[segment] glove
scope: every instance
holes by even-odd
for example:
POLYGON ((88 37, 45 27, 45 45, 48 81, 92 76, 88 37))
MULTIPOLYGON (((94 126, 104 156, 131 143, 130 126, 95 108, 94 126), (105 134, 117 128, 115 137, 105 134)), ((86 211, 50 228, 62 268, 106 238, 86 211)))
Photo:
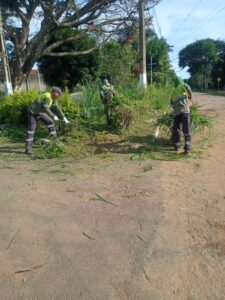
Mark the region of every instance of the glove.
POLYGON ((55 120, 53 121, 59 121, 59 119, 55 114, 53 119, 55 120))
POLYGON ((68 124, 69 122, 69 120, 65 117, 63 118, 64 124, 68 124))

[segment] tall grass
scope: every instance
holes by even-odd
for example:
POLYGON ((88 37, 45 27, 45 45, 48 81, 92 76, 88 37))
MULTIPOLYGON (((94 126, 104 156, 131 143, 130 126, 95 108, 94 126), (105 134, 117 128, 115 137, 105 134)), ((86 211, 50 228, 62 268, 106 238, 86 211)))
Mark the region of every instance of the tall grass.
POLYGON ((99 89, 97 85, 86 85, 84 89, 83 90, 83 96, 78 100, 80 108, 81 114, 81 118, 91 120, 95 120, 102 116, 102 115, 104 111, 104 107, 100 99, 99 93, 99 89))
MULTIPOLYGON (((154 121, 156 120, 156 125, 162 127, 167 133, 171 133, 171 129, 173 118, 172 114, 167 111, 173 90, 172 86, 160 87, 153 85, 149 86, 146 90, 138 88, 136 81, 129 81, 126 87, 119 86, 115 86, 116 97, 115 98, 116 116, 120 117, 120 108, 129 110, 132 116, 132 120, 129 129, 125 129, 121 132, 127 141, 132 144, 132 139, 129 141, 129 137, 133 138, 140 137, 138 143, 142 143, 143 139, 151 134, 151 130, 146 122, 150 120, 154 121), (155 115, 159 116, 157 120, 155 115)), ((67 113, 71 119, 71 124, 62 128, 58 128, 59 137, 59 141, 64 142, 64 145, 55 143, 45 146, 39 147, 36 158, 45 158, 47 159, 55 157, 59 158, 68 155, 82 156, 94 152, 93 147, 98 138, 96 134, 92 131, 84 130, 79 127, 75 127, 73 121, 73 117, 69 115, 70 107, 67 103, 71 104, 66 97, 64 107, 69 110, 67 113)), ((104 106, 101 101, 98 84, 93 83, 82 86, 82 93, 78 98, 74 100, 76 105, 74 106, 79 112, 79 122, 81 126, 101 132, 99 135, 107 142, 107 137, 106 133, 109 129, 106 124, 106 120, 104 112, 104 106)), ((211 126, 211 120, 199 112, 198 107, 192 111, 193 127, 197 129, 211 126)), ((0 136, 8 137, 12 142, 25 140, 25 128, 20 128, 19 132, 19 125, 17 129, 0 131, 0 136)), ((34 135, 39 138, 48 135, 45 129, 39 126, 37 134, 34 135)), ((156 153, 163 152, 160 150, 147 147, 147 152, 156 153)), ((4 111, 8 113, 8 109, 4 111)))

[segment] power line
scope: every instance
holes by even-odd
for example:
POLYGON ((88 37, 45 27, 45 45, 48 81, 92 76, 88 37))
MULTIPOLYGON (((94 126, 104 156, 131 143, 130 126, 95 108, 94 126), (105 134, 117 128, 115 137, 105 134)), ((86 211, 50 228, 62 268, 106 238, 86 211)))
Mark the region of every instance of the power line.
MULTIPOLYGON (((188 19, 193 13, 202 1, 203 0, 199 0, 193 8, 188 14, 185 18, 183 22, 174 30, 173 34, 177 33, 177 32, 181 27, 188 19)), ((171 34, 170 35, 171 37, 171 34)))
MULTIPOLYGON (((186 40, 191 37, 194 33, 198 32, 199 29, 203 26, 207 24, 212 18, 216 16, 218 12, 223 10, 224 8, 225 10, 225 6, 219 7, 219 9, 217 5, 217 8, 212 11, 208 14, 207 15, 205 20, 198 25, 198 29, 193 31, 188 35, 182 39, 182 42, 186 40), (216 12, 214 13, 212 15, 212 12, 216 12)), ((178 56, 174 58, 170 61, 172 62, 180 59, 179 58, 178 56)), ((220 4, 225 2, 223 1, 221 1, 220 4)), ((178 43, 177 45, 178 45, 182 43, 178 43)))
POLYGON ((155 7, 153 7, 153 13, 155 16, 156 24, 158 28, 158 30, 160 37, 162 37, 161 26, 160 26, 158 18, 155 7))
MULTIPOLYGON (((195 29, 194 27, 193 29, 190 34, 189 34, 182 39, 182 42, 186 40, 190 37, 195 33, 199 31, 199 29, 203 27, 205 25, 214 17, 219 13, 217 12, 219 12, 225 9, 225 6, 219 7, 219 9, 217 5, 216 9, 215 9, 208 14, 206 16, 204 20, 204 21, 199 23, 196 30, 195 29)), ((219 6, 222 2, 224 5, 224 0, 223 0, 219 3, 219 6)), ((179 42, 178 45, 180 44, 179 42)))
POLYGON ((216 16, 218 12, 225 9, 225 6, 223 6, 223 7, 218 9, 209 19, 204 21, 204 22, 199 25, 201 26, 198 26, 198 29, 193 32, 188 36, 184 39, 186 39, 193 35, 195 33, 199 31, 199 28, 200 28, 205 25, 212 19, 216 16))

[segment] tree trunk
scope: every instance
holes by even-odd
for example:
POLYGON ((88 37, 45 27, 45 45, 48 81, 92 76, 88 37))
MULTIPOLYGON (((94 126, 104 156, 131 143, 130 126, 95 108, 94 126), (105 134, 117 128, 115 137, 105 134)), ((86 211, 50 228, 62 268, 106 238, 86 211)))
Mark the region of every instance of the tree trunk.
POLYGON ((24 75, 21 70, 21 62, 19 56, 13 56, 13 57, 10 63, 11 68, 11 74, 12 86, 14 91, 19 91, 21 90, 24 79, 24 75))
POLYGON ((20 55, 14 55, 12 59, 11 60, 11 74, 13 90, 18 91, 22 90, 22 86, 26 79, 29 75, 33 67, 40 57, 42 57, 43 53, 48 42, 50 38, 50 33, 46 34, 46 32, 44 38, 42 34, 37 35, 33 42, 30 46, 29 51, 28 49, 26 53, 24 53, 23 62, 21 60, 20 55))

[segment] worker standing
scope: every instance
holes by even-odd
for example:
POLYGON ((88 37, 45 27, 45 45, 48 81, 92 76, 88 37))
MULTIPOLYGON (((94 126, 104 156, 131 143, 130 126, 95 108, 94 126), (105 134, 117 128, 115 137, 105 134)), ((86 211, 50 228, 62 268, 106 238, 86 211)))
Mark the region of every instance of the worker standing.
POLYGON ((61 89, 57 87, 53 87, 50 93, 47 92, 43 94, 37 99, 32 103, 28 109, 28 128, 25 149, 25 154, 31 154, 32 147, 35 131, 39 120, 43 122, 47 126, 51 137, 56 137, 57 135, 55 127, 54 121, 62 120, 65 124, 70 123, 65 116, 57 102, 57 100, 62 94, 61 89))
POLYGON ((104 109, 108 125, 112 125, 113 122, 112 111, 111 103, 112 99, 115 95, 113 84, 112 86, 107 79, 104 79, 100 91, 100 96, 102 101, 104 105, 104 109))
POLYGON ((181 134, 181 126, 184 135, 185 141, 184 150, 183 154, 185 155, 189 154, 191 147, 191 142, 190 119, 190 104, 192 104, 193 106, 192 93, 190 86, 184 83, 182 79, 179 79, 179 80, 176 85, 176 96, 171 99, 171 105, 173 109, 174 113, 172 139, 173 146, 176 151, 180 148, 181 134))

